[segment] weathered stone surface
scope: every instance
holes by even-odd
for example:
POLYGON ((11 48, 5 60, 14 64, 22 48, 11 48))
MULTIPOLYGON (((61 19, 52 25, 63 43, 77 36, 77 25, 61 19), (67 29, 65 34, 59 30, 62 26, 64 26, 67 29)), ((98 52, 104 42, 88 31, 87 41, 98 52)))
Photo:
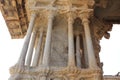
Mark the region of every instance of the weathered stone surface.
POLYGON ((11 39, 12 37, 13 39, 16 38, 23 38, 26 33, 28 25, 28 20, 26 11, 25 6, 25 1, 24 0, 20 1, 21 0, 17 1, 19 0, 11 0, 13 1, 9 0, 1 0, 0 3, 0 5, 1 11, 8 27, 8 29, 11 35, 11 39))
POLYGON ((26 33, 26 40, 22 51, 21 56, 18 62, 15 66, 11 67, 10 70, 11 75, 10 80, 104 80, 118 80, 120 79, 119 75, 115 76, 103 76, 102 68, 102 64, 100 62, 99 56, 100 48, 101 48, 99 44, 100 41, 103 36, 108 39, 109 39, 110 35, 108 31, 112 31, 112 24, 115 23, 120 23, 119 6, 120 1, 118 0, 115 1, 111 0, 10 0, 2 0, 0 1, 1 11, 5 19, 10 33, 12 38, 22 38, 26 33), (35 47, 34 52, 32 49, 32 54, 30 53, 30 56, 26 56, 28 54, 30 44, 29 41, 31 40, 35 40, 32 45, 31 48, 35 47), (31 38, 31 34, 34 30, 36 33, 36 37, 34 37, 34 39, 31 38), (29 59, 29 66, 26 62, 27 57, 33 58, 33 61, 29 59), (30 17, 34 14, 38 17, 30 17), (30 24, 30 28, 28 28, 28 21, 30 24), (42 34, 42 38, 38 37, 42 34), (113 10, 116 13, 112 13, 113 10), (34 18, 31 21, 30 18, 34 18), (77 39, 77 35, 79 38, 81 39, 77 39), (33 57, 34 54, 37 57, 33 57), (31 64, 32 64, 35 63, 35 65, 30 65, 31 64), (81 64, 78 66, 79 62, 81 64), (40 38, 40 42, 38 41, 40 38), (80 58, 80 61, 76 61, 79 60, 80 58), (78 55, 79 52, 79 57, 78 55))
POLYGON ((63 67, 67 66, 67 63, 68 59, 67 61, 68 57, 68 38, 67 33, 68 35, 67 30, 67 21, 66 17, 61 15, 62 16, 56 16, 54 20, 54 23, 52 35, 52 40, 51 44, 52 42, 51 50, 50 65, 52 66, 63 67))
POLYGON ((104 78, 104 80, 120 80, 120 76, 119 75, 117 76, 109 75, 105 75, 104 78))
POLYGON ((96 6, 94 11, 94 15, 99 19, 106 22, 114 24, 113 23, 115 24, 118 23, 120 24, 120 13, 119 15, 120 11, 120 7, 119 4, 120 6, 120 1, 118 0, 95 0, 96 2, 96 6))

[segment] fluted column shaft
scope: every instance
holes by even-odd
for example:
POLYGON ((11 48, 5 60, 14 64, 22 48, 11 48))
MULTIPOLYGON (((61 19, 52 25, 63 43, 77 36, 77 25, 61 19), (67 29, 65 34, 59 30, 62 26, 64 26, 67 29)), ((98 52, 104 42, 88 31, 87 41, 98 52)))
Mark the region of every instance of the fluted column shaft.
POLYGON ((85 16, 83 19, 82 17, 82 22, 84 27, 85 35, 86 44, 88 56, 89 68, 96 68, 97 66, 95 56, 92 42, 90 30, 89 25, 89 21, 85 16))
POLYGON ((23 66, 24 65, 27 52, 30 39, 33 28, 35 19, 36 18, 36 14, 32 14, 31 17, 30 21, 26 35, 25 39, 21 53, 20 57, 18 62, 19 66, 23 66))
POLYGON ((75 66, 75 58, 74 49, 74 45, 73 32, 73 20, 72 13, 68 13, 68 66, 75 66))
POLYGON ((36 37, 36 32, 35 30, 32 34, 31 42, 30 45, 27 58, 26 65, 30 66, 31 64, 32 57, 34 48, 36 37))
POLYGON ((78 34, 76 37, 76 55, 77 67, 81 67, 81 58, 80 45, 80 36, 78 34))
POLYGON ((46 37, 45 48, 44 49, 43 60, 42 64, 46 66, 50 65, 49 64, 49 61, 51 49, 51 44, 52 30, 53 23, 54 15, 52 11, 51 11, 48 16, 48 25, 46 37))
POLYGON ((40 48, 42 43, 43 35, 43 30, 41 30, 40 35, 38 42, 36 51, 34 57, 33 61, 32 66, 37 66, 39 60, 40 54, 40 48))

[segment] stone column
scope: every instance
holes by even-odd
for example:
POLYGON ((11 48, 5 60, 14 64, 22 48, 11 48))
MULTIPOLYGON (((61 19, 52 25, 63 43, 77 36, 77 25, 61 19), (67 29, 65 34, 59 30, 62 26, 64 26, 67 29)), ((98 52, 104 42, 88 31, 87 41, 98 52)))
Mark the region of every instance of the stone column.
POLYGON ((97 69, 97 65, 94 52, 92 41, 91 36, 89 25, 89 21, 87 17, 83 14, 81 18, 82 19, 82 23, 84 27, 85 35, 86 46, 88 55, 89 68, 95 69, 96 67, 97 69))
POLYGON ((45 75, 41 77, 40 80, 47 80, 47 79, 46 75, 45 75))
POLYGON ((68 66, 75 66, 75 59, 74 46, 74 40, 73 37, 74 39, 73 34, 73 20, 72 13, 68 13, 68 66))
POLYGON ((81 58, 80 45, 80 36, 78 35, 76 35, 76 55, 77 67, 81 67, 81 58))
MULTIPOLYGON (((41 45, 41 49, 40 53, 41 51, 39 63, 38 65, 42 65, 43 55, 45 42, 45 37, 43 37, 42 43, 41 45)), ((44 34, 42 35, 44 36, 44 34)))
POLYGON ((85 61, 85 66, 87 69, 89 65, 88 60, 88 53, 86 45, 85 36, 84 34, 83 36, 83 43, 84 49, 85 61))
POLYGON ((49 57, 50 59, 51 46, 51 41, 52 33, 52 29, 53 23, 54 15, 52 11, 51 10, 48 16, 48 25, 46 37, 45 46, 44 51, 42 64, 45 66, 48 66, 49 64, 49 59, 50 61, 49 57))
POLYGON ((31 42, 30 45, 27 58, 26 65, 30 66, 31 64, 31 63, 33 52, 34 47, 36 38, 36 32, 35 30, 32 34, 31 42))
POLYGON ((22 67, 24 65, 27 52, 30 39, 33 28, 35 19, 36 18, 36 14, 32 14, 31 17, 30 21, 27 32, 25 38, 25 39, 21 53, 18 63, 20 67, 21 66, 22 67))
POLYGON ((40 34, 37 46, 36 50, 33 61, 32 66, 37 66, 39 60, 40 52, 40 48, 42 43, 43 33, 43 29, 42 31, 41 29, 40 34))

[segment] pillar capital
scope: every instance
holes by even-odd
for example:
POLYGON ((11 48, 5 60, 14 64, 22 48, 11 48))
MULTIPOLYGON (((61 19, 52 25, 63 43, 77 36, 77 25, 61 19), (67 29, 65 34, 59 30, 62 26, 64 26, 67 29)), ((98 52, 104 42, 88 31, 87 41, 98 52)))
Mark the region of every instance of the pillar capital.
POLYGON ((48 13, 48 19, 53 19, 56 13, 54 10, 49 10, 48 13))
POLYGON ((79 13, 79 18, 80 16, 81 20, 85 19, 89 19, 90 15, 89 13, 81 13, 80 15, 79 13))
POLYGON ((31 12, 31 17, 37 17, 37 13, 33 12, 32 14, 31 12))
POLYGON ((68 21, 73 22, 72 12, 68 12, 70 13, 67 13, 68 21))
POLYGON ((84 24, 84 22, 89 22, 88 18, 89 20, 90 16, 94 15, 93 14, 93 9, 86 9, 78 12, 78 15, 84 24))
POLYGON ((88 18, 86 17, 85 16, 82 20, 82 24, 89 23, 90 22, 88 18))
POLYGON ((73 12, 71 11, 67 13, 67 17, 69 22, 71 22, 71 25, 73 23, 75 18, 76 18, 76 14, 73 12))

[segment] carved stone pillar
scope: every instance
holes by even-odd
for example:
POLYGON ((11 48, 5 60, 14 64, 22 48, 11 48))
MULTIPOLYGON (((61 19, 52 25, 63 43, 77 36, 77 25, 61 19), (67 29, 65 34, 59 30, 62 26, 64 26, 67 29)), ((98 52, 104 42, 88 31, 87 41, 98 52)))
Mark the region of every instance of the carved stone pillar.
POLYGON ((73 20, 72 13, 68 13, 68 66, 75 66, 75 58, 74 49, 74 45, 73 32, 73 20))
POLYGON ((32 34, 32 36, 30 46, 28 53, 26 64, 26 65, 30 66, 32 58, 34 46, 36 38, 36 32, 35 30, 32 34))
POLYGON ((97 65, 94 52, 92 41, 91 36, 89 25, 89 21, 87 16, 83 14, 81 17, 83 26, 84 26, 85 36, 86 45, 88 56, 89 68, 93 68, 91 69, 97 68, 97 65))
POLYGON ((36 50, 33 61, 32 66, 37 66, 39 60, 40 54, 40 48, 42 43, 43 33, 43 29, 42 31, 41 29, 40 34, 37 46, 36 50))
POLYGON ((31 17, 30 21, 27 32, 25 38, 25 39, 21 53, 18 63, 18 65, 22 67, 24 65, 27 52, 30 39, 33 28, 35 19, 36 18, 36 14, 32 14, 31 17))
POLYGON ((77 67, 81 67, 81 56, 80 53, 81 55, 80 48, 80 36, 78 35, 76 35, 76 57, 77 67))
POLYGON ((51 44, 52 30, 53 23, 54 15, 54 14, 51 10, 48 16, 48 25, 46 37, 45 48, 44 49, 43 60, 42 64, 46 66, 50 65, 49 64, 49 61, 51 49, 51 44))

